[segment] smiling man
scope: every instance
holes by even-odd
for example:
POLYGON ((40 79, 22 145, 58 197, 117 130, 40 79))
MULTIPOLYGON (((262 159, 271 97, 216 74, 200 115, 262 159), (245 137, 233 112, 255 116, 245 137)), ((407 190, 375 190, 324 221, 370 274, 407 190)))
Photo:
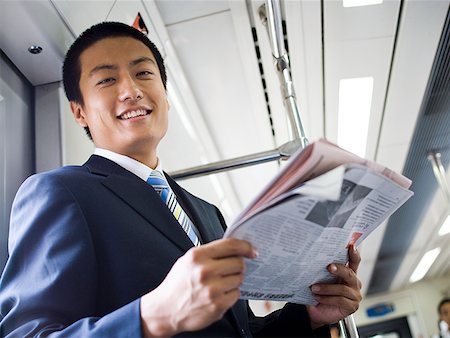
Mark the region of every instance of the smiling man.
POLYGON ((140 41, 129 37, 106 38, 95 43, 80 55, 81 75, 79 81, 79 87, 82 94, 82 102, 71 101, 71 108, 78 123, 84 127, 88 127, 96 147, 110 150, 117 153, 129 156, 151 168, 155 168, 157 163, 156 154, 157 145, 167 131, 168 121, 168 104, 166 93, 156 61, 150 49, 140 41), (124 50, 128 53, 117 53, 124 50))
POLYGON ((244 258, 252 259, 257 255, 249 242, 233 239, 221 239, 226 225, 217 208, 185 191, 163 172, 157 156, 157 146, 167 131, 169 106, 166 95, 166 73, 160 53, 145 35, 124 24, 108 22, 91 27, 76 40, 67 53, 63 68, 64 85, 75 120, 84 127, 96 146, 95 152, 84 165, 67 167, 35 175, 26 180, 17 193, 11 216, 9 247, 10 256, 0 282, 0 335, 8 337, 54 336, 75 337, 160 337, 177 335, 199 337, 280 336, 309 336, 329 334, 328 325, 356 311, 361 300, 360 283, 356 275, 360 258, 356 251, 350 249, 348 266, 333 264, 328 267, 330 272, 342 280, 342 284, 316 285, 313 289, 319 302, 316 307, 290 304, 264 318, 255 317, 244 301, 239 300, 239 287, 244 277, 245 267, 244 258))

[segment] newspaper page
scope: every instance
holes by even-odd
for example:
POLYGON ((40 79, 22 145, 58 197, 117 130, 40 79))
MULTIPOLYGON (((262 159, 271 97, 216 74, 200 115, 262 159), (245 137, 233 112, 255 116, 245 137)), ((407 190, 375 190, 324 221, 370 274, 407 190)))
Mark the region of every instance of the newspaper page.
POLYGON ((387 168, 376 163, 362 158, 341 148, 325 139, 321 139, 294 153, 279 174, 275 176, 246 208, 242 212, 238 217, 236 222, 248 218, 257 213, 260 208, 276 197, 305 182, 326 172, 346 163, 356 163, 361 164, 389 178, 396 183, 405 188, 409 188, 411 181, 407 178, 387 168))
POLYGON ((332 282, 335 278, 325 269, 331 262, 344 263, 348 261, 347 253, 349 244, 358 245, 363 239, 412 196, 412 192, 396 183, 384 175, 362 165, 354 164, 346 164, 338 167, 293 188, 268 202, 250 217, 245 217, 227 229, 224 237, 234 237, 249 241, 260 254, 255 260, 246 260, 247 271, 244 281, 240 288, 242 299, 258 299, 293 302, 303 304, 317 304, 310 290, 310 286, 319 282, 332 282))

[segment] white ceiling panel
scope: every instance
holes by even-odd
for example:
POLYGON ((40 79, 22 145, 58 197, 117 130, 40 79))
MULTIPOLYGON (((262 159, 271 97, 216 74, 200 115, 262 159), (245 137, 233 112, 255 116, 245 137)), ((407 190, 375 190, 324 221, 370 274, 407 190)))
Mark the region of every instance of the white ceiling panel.
MULTIPOLYGON (((408 152, 409 148, 408 144, 398 143, 400 144, 394 144, 387 146, 379 147, 377 156, 376 161, 381 164, 393 170, 401 173, 403 170, 408 152)), ((401 127, 397 129, 402 129, 401 127)))
POLYGON ((369 133, 366 151, 366 157, 372 160, 375 155, 380 125, 382 117, 385 96, 387 88, 392 51, 394 40, 390 37, 367 40, 356 40, 327 43, 325 47, 325 67, 327 70, 325 80, 326 132, 326 137, 333 142, 337 142, 338 107, 339 107, 339 80, 346 78, 366 77, 370 76, 374 78, 373 92, 369 128, 369 133))
POLYGON ((33 85, 38 85, 61 80, 61 67, 56 65, 61 65, 67 48, 73 42, 73 37, 63 24, 54 8, 47 0, 43 1, 38 0, 36 1, 2 1, 0 13, 0 47, 33 85), (40 54, 34 55, 28 52, 28 48, 33 45, 37 45, 43 48, 40 54))
POLYGON ((384 1, 382 4, 344 8, 341 1, 325 1, 324 6, 324 42, 325 64, 326 73, 325 78, 326 88, 325 92, 326 122, 326 137, 335 142, 337 141, 337 125, 339 97, 339 80, 346 78, 365 77, 370 76, 374 78, 374 84, 368 138, 366 152, 366 157, 374 159, 377 150, 380 126, 383 116, 384 105, 387 88, 397 26, 400 1, 384 1))
MULTIPOLYGON (((228 11, 169 26, 168 31, 183 69, 190 80, 190 84, 206 123, 215 142, 221 151, 221 159, 227 159, 266 150, 273 149, 273 140, 266 112, 257 111, 252 104, 251 95, 246 84, 245 74, 237 44, 230 11, 228 11)), ((240 188, 239 197, 241 201, 247 201, 254 196, 257 191, 254 187, 271 175, 270 171, 262 170, 253 172, 251 177, 244 175, 242 171, 230 173, 240 188)))
POLYGON ((404 144, 409 146, 419 112, 423 97, 445 19, 448 7, 448 2, 442 1, 410 1, 405 4, 403 11, 403 18, 399 30, 395 54, 393 61, 393 69, 390 82, 380 140, 380 147, 396 144, 404 144))
POLYGON ((132 25, 139 12, 142 18, 147 26, 148 30, 148 36, 152 42, 156 45, 160 52, 164 58, 165 53, 162 42, 158 34, 157 30, 153 24, 152 20, 148 17, 147 12, 142 2, 138 0, 120 0, 115 2, 107 18, 108 21, 119 21, 127 24, 132 25))
POLYGON ((166 0, 155 0, 156 4, 166 25, 170 25, 184 21, 193 19, 228 10, 229 6, 227 0, 178 0, 174 1, 166 0))
POLYGON ((324 1, 324 25, 326 42, 337 41, 352 40, 369 39, 389 36, 393 36, 396 31, 400 1, 386 0, 379 4, 367 6, 344 7, 342 1, 324 1))
POLYGON ((109 13, 115 1, 113 0, 90 1, 70 0, 51 0, 63 18, 71 28, 73 32, 77 35, 81 34, 86 29, 92 25, 106 20, 109 13))
POLYGON ((267 150, 273 148, 270 126, 266 122, 266 131, 255 128, 256 120, 268 121, 267 115, 263 112, 255 111, 249 99, 248 89, 245 85, 244 72, 235 40, 233 26, 229 11, 219 14, 167 27, 183 68, 187 75, 191 80, 190 84, 199 103, 200 108, 205 114, 205 119, 225 158, 244 155, 257 151, 267 150))

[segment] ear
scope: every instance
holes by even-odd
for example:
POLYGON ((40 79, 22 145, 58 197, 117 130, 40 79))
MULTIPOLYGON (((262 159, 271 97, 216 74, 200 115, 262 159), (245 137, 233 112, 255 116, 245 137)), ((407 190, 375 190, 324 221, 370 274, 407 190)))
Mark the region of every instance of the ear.
POLYGON ((88 125, 86 120, 86 116, 83 107, 79 103, 72 101, 70 101, 70 107, 75 120, 79 125, 83 127, 87 127, 88 125))

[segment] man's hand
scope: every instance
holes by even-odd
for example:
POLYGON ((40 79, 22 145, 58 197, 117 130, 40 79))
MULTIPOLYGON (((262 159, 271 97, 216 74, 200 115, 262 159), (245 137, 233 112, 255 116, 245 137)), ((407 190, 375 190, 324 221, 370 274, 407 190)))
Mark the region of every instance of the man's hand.
POLYGON ((240 294, 239 289, 244 277, 245 268, 244 257, 255 258, 257 254, 248 242, 231 238, 218 240, 189 250, 186 254, 178 259, 162 283, 155 289, 141 298, 141 320, 144 333, 146 337, 159 336, 170 336, 183 331, 193 331, 201 329, 220 319, 224 314, 239 298, 240 294))
POLYGON ((323 325, 334 323, 344 318, 353 313, 358 309, 362 296, 360 292, 361 287, 361 283, 356 274, 361 259, 359 254, 352 245, 349 249, 349 262, 347 266, 339 264, 329 264, 328 271, 340 279, 341 284, 314 284, 311 289, 319 303, 315 306, 306 306, 310 317, 312 328, 314 329, 323 325))

